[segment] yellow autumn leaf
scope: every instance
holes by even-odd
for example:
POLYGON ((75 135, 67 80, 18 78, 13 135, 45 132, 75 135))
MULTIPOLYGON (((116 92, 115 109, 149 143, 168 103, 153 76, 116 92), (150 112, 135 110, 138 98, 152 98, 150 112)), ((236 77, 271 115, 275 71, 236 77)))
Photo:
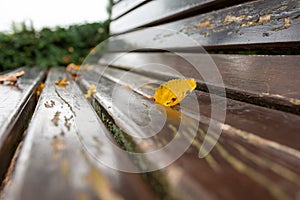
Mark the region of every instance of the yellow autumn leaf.
POLYGON ((173 106, 179 103, 187 96, 187 92, 191 92, 195 89, 197 84, 196 84, 195 80, 191 79, 175 79, 166 82, 160 85, 156 90, 154 97, 155 102, 165 106, 173 106))
POLYGON ((96 86, 95 85, 91 85, 88 90, 87 92, 88 93, 83 96, 86 98, 86 99, 91 97, 91 95, 96 93, 96 86))
POLYGON ((56 85, 62 88, 66 88, 70 83, 71 82, 67 81, 67 78, 63 78, 60 80, 55 82, 55 86, 56 85))

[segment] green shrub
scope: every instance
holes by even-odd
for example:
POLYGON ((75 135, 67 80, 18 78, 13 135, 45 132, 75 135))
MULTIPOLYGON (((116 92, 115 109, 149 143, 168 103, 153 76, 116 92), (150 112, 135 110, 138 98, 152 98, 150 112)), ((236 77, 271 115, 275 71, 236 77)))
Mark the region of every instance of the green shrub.
POLYGON ((95 23, 80 25, 73 25, 66 28, 58 27, 54 29, 45 28, 39 31, 34 30, 32 27, 28 28, 23 23, 21 30, 16 30, 11 34, 0 33, 0 71, 14 69, 23 66, 36 66, 45 67, 66 65, 72 63, 80 64, 88 54, 91 49, 108 37, 109 20, 102 23, 95 23))

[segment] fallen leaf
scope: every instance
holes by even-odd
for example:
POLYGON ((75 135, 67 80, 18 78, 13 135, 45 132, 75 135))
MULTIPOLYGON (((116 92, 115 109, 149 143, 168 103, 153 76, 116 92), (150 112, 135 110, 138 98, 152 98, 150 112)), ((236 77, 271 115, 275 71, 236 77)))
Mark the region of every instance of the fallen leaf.
POLYGON ((37 93, 38 98, 41 94, 43 89, 44 89, 45 85, 44 83, 43 83, 41 83, 38 88, 36 93, 37 93))
POLYGON ((5 83, 5 82, 10 84, 14 84, 16 83, 18 78, 22 77, 25 73, 24 71, 19 71, 21 72, 17 72, 13 74, 5 75, 1 75, 0 78, 0 84, 5 83))
POLYGON ((223 24, 227 24, 233 22, 241 22, 242 20, 250 18, 250 17, 245 15, 237 16, 236 16, 232 14, 228 14, 225 18, 224 22, 223 23, 223 24))
POLYGON ((206 19, 202 21, 195 25, 195 26, 197 29, 201 29, 205 28, 210 29, 212 28, 212 26, 209 19, 206 19))
POLYGON ((266 14, 261 16, 260 15, 258 22, 260 24, 262 24, 266 22, 269 22, 271 17, 271 14, 266 14))
POLYGON ((63 78, 60 80, 55 82, 55 86, 56 85, 62 88, 66 88, 70 83, 71 82, 67 81, 67 78, 63 78))
POLYGON ((154 97, 155 102, 165 106, 173 106, 179 103, 187 96, 187 92, 191 92, 195 89, 197 84, 196 84, 195 80, 191 79, 175 79, 166 82, 160 85, 156 90, 154 97))
POLYGON ((72 63, 68 65, 66 69, 67 72, 71 74, 72 79, 74 79, 78 77, 79 75, 80 77, 80 70, 83 68, 79 65, 77 65, 73 63, 72 63))
POLYGON ((81 66, 79 65, 77 65, 73 63, 72 63, 68 65, 66 69, 66 71, 71 72, 73 70, 77 71, 81 69, 81 66))
POLYGON ((130 86, 126 85, 122 87, 129 90, 133 90, 132 89, 130 86))
POLYGON ((284 28, 286 28, 286 29, 290 27, 291 25, 290 19, 287 17, 288 18, 284 18, 284 28))
POLYGON ((86 98, 86 99, 91 97, 91 95, 96 93, 96 86, 95 85, 91 85, 88 90, 87 92, 88 93, 83 96, 86 98))
POLYGON ((58 126, 59 119, 61 112, 57 111, 54 116, 51 120, 55 126, 58 126))
POLYGON ((44 104, 44 106, 47 108, 53 108, 53 107, 55 104, 56 103, 52 100, 50 100, 50 104, 47 100, 44 104))

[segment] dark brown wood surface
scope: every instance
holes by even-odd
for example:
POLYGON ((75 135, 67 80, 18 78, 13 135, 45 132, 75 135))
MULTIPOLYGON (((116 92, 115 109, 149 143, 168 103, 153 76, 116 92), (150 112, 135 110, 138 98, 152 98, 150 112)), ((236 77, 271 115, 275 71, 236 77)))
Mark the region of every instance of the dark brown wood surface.
MULTIPOLYGON (((110 26, 111 34, 121 33, 136 28, 164 21, 164 20, 171 19, 177 16, 185 13, 192 12, 198 9, 207 7, 208 5, 217 4, 225 1, 219 0, 207 0, 203 1, 193 0, 182 1, 166 0, 162 0, 160 1, 152 1, 135 9, 121 18, 112 22, 110 26)), ((131 2, 126 0, 113 7, 112 13, 114 17, 114 13, 118 14, 118 12, 122 11, 121 6, 129 9, 133 6, 126 2, 131 2)), ((134 4, 138 4, 138 1, 134 4)))
POLYGON ((113 20, 120 17, 121 16, 144 3, 150 0, 125 0, 118 3, 112 7, 112 18, 113 20))
MULTIPOLYGON (((294 125, 296 124, 300 124, 300 117, 296 115, 270 109, 230 99, 226 99, 227 104, 226 113, 226 118, 225 123, 240 130, 247 132, 253 133, 257 136, 286 146, 290 148, 300 150, 300 145, 298 141, 300 140, 300 127, 294 125)), ((153 97, 156 89, 163 81, 138 74, 114 68, 106 68, 103 76, 113 81, 125 86, 128 86, 140 94, 149 98, 153 97)), ((211 96, 217 99, 217 110, 223 109, 222 108, 221 100, 225 98, 199 91, 195 91, 199 105, 200 115, 211 119, 211 96)), ((193 105, 185 104, 184 109, 190 113, 194 113, 196 116, 193 105)), ((100 74, 104 71, 104 66, 94 66, 94 70, 100 74)), ((222 114, 214 115, 214 119, 220 121, 222 114)))
MULTIPOLYGON (((274 51, 287 50, 291 53, 295 51, 299 52, 300 30, 300 5, 299 0, 275 1, 271 4, 267 1, 259 0, 203 14, 193 17, 176 21, 151 28, 144 29, 132 32, 111 38, 108 47, 108 51, 126 51, 135 49, 140 50, 147 48, 152 48, 158 50, 164 49, 177 50, 199 50, 199 45, 209 50, 215 50, 228 49, 235 50, 268 49, 274 51)), ((129 27, 128 23, 124 22, 115 27, 129 27)), ((114 30, 114 24, 110 27, 114 30)), ((145 21, 143 17, 138 18, 145 21)))
MULTIPOLYGON (((212 199, 295 199, 300 189, 300 174, 299 167, 300 163, 299 144, 287 140, 282 140, 283 137, 292 138, 297 137, 298 128, 294 125, 299 123, 300 117, 295 115, 260 107, 245 103, 229 100, 226 121, 221 136, 212 151, 203 159, 199 159, 198 154, 208 127, 209 113, 209 102, 207 94, 197 91, 201 114, 203 114, 196 132, 191 131, 196 120, 193 116, 193 111, 189 111, 180 105, 172 108, 162 107, 149 100, 140 93, 147 94, 147 90, 153 92, 153 85, 143 85, 144 89, 136 90, 138 94, 133 91, 139 80, 145 81, 149 77, 139 78, 134 74, 123 79, 111 71, 107 71, 106 75, 111 79, 101 78, 97 88, 97 94, 93 97, 102 107, 118 127, 126 133, 133 135, 149 136, 156 132, 156 136, 145 139, 141 139, 133 137, 131 139, 136 148, 143 152, 150 152, 154 149, 159 149, 169 143, 176 136, 182 142, 196 135, 190 148, 177 160, 166 168, 159 170, 167 181, 168 185, 165 197, 199 199, 199 198, 212 199), (163 127, 159 132, 153 128, 143 129, 143 125, 147 124, 154 120, 158 127, 160 122, 153 117, 166 119, 163 127), (117 103, 112 100, 113 94, 117 88, 122 96, 117 103), (290 127, 291 131, 286 131, 285 127, 290 127), (273 127, 275 123, 279 124, 277 128, 273 127), (295 132, 294 136, 290 135, 290 132, 295 132), (118 81, 122 86, 111 80, 118 81), (180 123, 181 131, 177 128, 180 123), (148 112, 151 107, 151 114, 148 112)), ((87 72, 85 79, 94 85, 99 76, 94 72, 87 72)), ((168 158, 171 152, 167 151, 160 158, 168 158)), ((214 133, 208 137, 209 142, 213 141, 214 133)), ((160 164, 161 160, 157 159, 154 164, 160 164)), ((218 124, 218 119, 214 122, 218 124)))
MULTIPOLYGON (((241 0, 230 1, 230 2, 222 0, 206 0, 202 1, 194 0, 176 1, 172 0, 161 0, 159 1, 152 1, 137 8, 136 8, 121 18, 112 22, 110 26, 111 32, 113 34, 120 33, 131 30, 136 28, 143 27, 151 25, 156 25, 160 23, 164 23, 170 21, 175 21, 175 19, 183 19, 197 14, 219 9, 220 8, 232 6, 245 1, 241 0)), ((125 0, 113 7, 112 13, 113 17, 115 14, 118 16, 122 13, 126 10, 132 9, 133 6, 138 5, 140 1, 132 1, 136 3, 131 3, 131 1, 125 0)), ((112 18, 115 19, 115 17, 112 18)))
POLYGON ((191 54, 187 53, 178 55, 169 53, 135 53, 117 54, 106 54, 100 59, 100 63, 107 65, 112 65, 127 70, 132 70, 138 73, 158 78, 162 80, 167 80, 171 78, 182 76, 196 79, 199 85, 205 83, 209 85, 213 85, 219 87, 218 82, 214 82, 210 78, 214 76, 214 69, 217 68, 223 80, 228 97, 248 102, 291 112, 299 114, 300 110, 300 91, 298 87, 300 84, 299 79, 300 73, 300 69, 297 64, 300 60, 300 56, 258 56, 236 55, 223 55, 191 54), (206 79, 202 78, 204 73, 209 75, 206 79), (170 69, 176 70, 177 74, 170 72, 170 69), (199 67, 199 72, 196 67, 199 67))
POLYGON ((87 101, 79 90, 75 83, 69 80, 72 83, 65 88, 58 87, 53 83, 67 76, 63 69, 52 68, 49 74, 35 112, 28 129, 26 138, 17 163, 11 186, 6 195, 7 199, 52 199, 146 199, 153 199, 154 197, 139 175, 120 172, 105 166, 90 155, 98 155, 98 157, 115 158, 117 163, 124 166, 128 161, 125 157, 121 158, 117 158, 112 149, 107 148, 103 134, 111 138, 105 127, 99 120, 87 101), (88 149, 84 144, 90 144, 88 149))
POLYGON ((36 101, 36 90, 45 75, 45 71, 37 68, 21 68, 17 70, 10 73, 14 73, 18 71, 24 70, 25 72, 24 76, 18 79, 17 83, 14 85, 6 85, 0 84, 0 160, 1 158, 0 167, 0 183, 2 182, 8 167, 20 140, 22 139, 22 135, 26 127, 30 117, 34 110, 35 105, 36 101))

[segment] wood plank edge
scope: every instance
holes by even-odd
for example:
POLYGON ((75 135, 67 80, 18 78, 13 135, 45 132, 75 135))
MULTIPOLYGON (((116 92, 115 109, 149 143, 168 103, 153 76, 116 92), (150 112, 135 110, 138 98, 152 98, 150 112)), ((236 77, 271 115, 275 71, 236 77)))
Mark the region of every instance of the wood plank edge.
POLYGON ((22 141, 24 133, 28 126, 35 109, 38 101, 37 90, 40 85, 44 80, 46 76, 46 71, 41 71, 40 77, 33 87, 32 92, 27 96, 23 98, 28 100, 22 104, 22 108, 20 108, 18 115, 8 128, 7 135, 3 144, 3 146, 0 150, 1 163, 0 170, 0 194, 4 186, 4 182, 10 166, 14 162, 13 158, 19 146, 22 141))
MULTIPOLYGON (((111 133, 116 141, 120 146, 122 148, 128 151, 137 152, 142 152, 139 148, 135 143, 116 123, 113 118, 106 109, 102 106, 100 101, 93 95, 89 101, 92 106, 100 119, 111 133)), ((150 172, 141 174, 142 178, 159 199, 168 199, 174 197, 174 193, 170 192, 170 187, 168 182, 163 174, 159 171, 150 172)), ((148 160, 138 159, 140 160, 133 160, 133 163, 138 167, 142 167, 146 165, 151 164, 148 160)), ((85 93, 89 87, 89 83, 83 80, 77 82, 80 89, 85 93)))
MULTIPOLYGON (((296 99, 284 97, 284 96, 268 94, 268 93, 257 94, 249 92, 236 90, 237 89, 225 88, 226 95, 223 93, 224 89, 217 86, 211 85, 198 80, 196 89, 203 92, 215 94, 219 96, 229 98, 235 100, 252 104, 272 109, 278 110, 295 114, 300 115, 300 101, 296 99)), ((122 66, 108 65, 110 67, 121 70, 127 71, 131 70, 131 72, 141 75, 145 75, 150 77, 159 79, 163 81, 168 81, 168 80, 177 78, 179 77, 165 75, 154 72, 143 71, 133 70, 129 68, 122 66)), ((106 63, 102 63, 100 64, 106 65, 106 63)))

